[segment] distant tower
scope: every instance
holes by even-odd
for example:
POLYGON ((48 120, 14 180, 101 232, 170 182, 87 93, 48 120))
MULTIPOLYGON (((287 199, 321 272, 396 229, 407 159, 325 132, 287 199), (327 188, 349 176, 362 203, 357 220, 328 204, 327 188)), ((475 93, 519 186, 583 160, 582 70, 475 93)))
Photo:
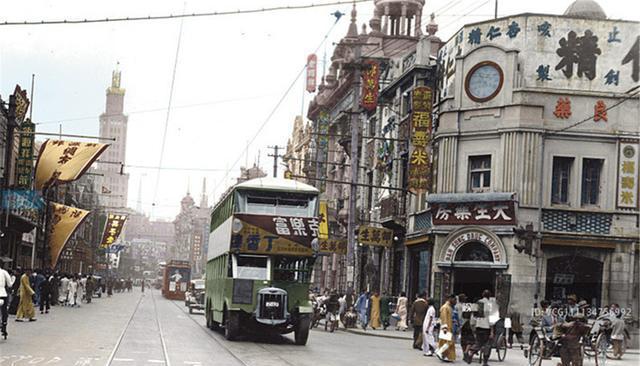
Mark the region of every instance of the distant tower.
POLYGON ((109 141, 110 146, 101 157, 100 160, 111 163, 98 163, 98 169, 103 175, 101 182, 102 187, 100 189, 103 194, 101 197, 102 204, 107 207, 126 207, 128 194, 128 185, 129 175, 123 173, 121 167, 118 163, 125 163, 126 155, 127 129, 128 117, 123 112, 125 89, 121 88, 121 71, 117 68, 112 73, 111 86, 106 89, 106 104, 105 113, 101 114, 99 119, 100 123, 99 136, 106 138, 115 138, 115 141, 109 141))
POLYGON ((200 204, 200 208, 207 208, 208 206, 208 197, 206 191, 206 178, 207 177, 203 178, 203 182, 201 198, 200 204))
POLYGON ((422 11, 426 0, 374 0, 376 11, 376 15, 382 17, 382 33, 391 36, 405 36, 416 37, 421 35, 421 23, 422 11))

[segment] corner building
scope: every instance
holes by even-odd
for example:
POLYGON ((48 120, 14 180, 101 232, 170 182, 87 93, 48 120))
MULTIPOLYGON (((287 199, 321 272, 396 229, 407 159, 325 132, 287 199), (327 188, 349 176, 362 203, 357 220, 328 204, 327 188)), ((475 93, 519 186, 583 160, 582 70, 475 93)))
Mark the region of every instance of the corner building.
POLYGON ((475 300, 485 287, 493 291, 503 312, 511 304, 528 316, 535 299, 563 300, 572 293, 597 308, 614 302, 634 311, 634 319, 638 319, 638 156, 639 152, 638 53, 640 38, 638 22, 608 19, 600 6, 593 1, 577 0, 561 15, 522 14, 466 25, 447 42, 439 52, 440 88, 436 109, 438 117, 434 140, 436 176, 435 193, 427 197, 433 223, 434 246, 431 289, 435 297, 442 299, 449 293, 465 293, 475 300), (532 254, 520 253, 513 247, 521 242, 512 229, 532 225, 534 235, 532 254))

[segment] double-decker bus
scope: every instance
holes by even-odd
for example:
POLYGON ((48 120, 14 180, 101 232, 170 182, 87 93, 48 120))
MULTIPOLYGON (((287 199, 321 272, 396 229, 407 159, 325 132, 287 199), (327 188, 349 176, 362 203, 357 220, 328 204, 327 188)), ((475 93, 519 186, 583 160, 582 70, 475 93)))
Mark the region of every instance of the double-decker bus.
POLYGON ((212 329, 223 329, 226 339, 233 340, 247 330, 284 334, 294 332, 296 344, 306 345, 310 326, 310 317, 313 311, 308 296, 312 268, 318 249, 318 191, 315 187, 292 180, 273 178, 258 178, 235 185, 225 194, 212 210, 206 279, 205 309, 207 326, 212 329))

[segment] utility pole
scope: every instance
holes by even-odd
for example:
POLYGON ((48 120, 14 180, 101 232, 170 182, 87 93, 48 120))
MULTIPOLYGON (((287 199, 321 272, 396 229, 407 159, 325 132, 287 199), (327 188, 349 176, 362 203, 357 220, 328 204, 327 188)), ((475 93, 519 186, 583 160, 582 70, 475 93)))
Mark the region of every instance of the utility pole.
POLYGON ((273 177, 277 179, 277 167, 278 159, 284 156, 278 154, 279 149, 285 149, 282 147, 280 147, 277 145, 274 146, 270 146, 267 148, 273 149, 275 153, 271 154, 268 154, 269 157, 273 157, 274 161, 273 162, 273 177))
POLYGON ((351 140, 350 165, 350 187, 348 216, 347 239, 347 288, 351 288, 355 291, 359 291, 356 285, 360 279, 355 275, 356 259, 356 239, 355 235, 356 225, 356 214, 359 162, 358 150, 359 144, 360 104, 361 71, 360 67, 361 57, 361 44, 354 44, 354 60, 353 97, 352 109, 350 117, 351 140))

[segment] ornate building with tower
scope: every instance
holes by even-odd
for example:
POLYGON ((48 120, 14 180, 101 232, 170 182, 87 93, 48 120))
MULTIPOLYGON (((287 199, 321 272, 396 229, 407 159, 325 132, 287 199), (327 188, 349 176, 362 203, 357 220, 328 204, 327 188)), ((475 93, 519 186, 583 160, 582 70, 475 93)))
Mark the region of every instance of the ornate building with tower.
POLYGON ((115 69, 112 74, 112 79, 111 86, 106 89, 106 108, 104 113, 100 115, 100 119, 99 136, 105 138, 115 138, 115 141, 109 141, 110 146, 101 157, 97 165, 99 172, 102 176, 98 190, 102 193, 101 200, 102 205, 109 209, 126 208, 127 204, 129 175, 123 171, 123 164, 125 164, 126 156, 127 130, 128 118, 124 113, 124 103, 125 89, 121 87, 121 71, 115 69))

